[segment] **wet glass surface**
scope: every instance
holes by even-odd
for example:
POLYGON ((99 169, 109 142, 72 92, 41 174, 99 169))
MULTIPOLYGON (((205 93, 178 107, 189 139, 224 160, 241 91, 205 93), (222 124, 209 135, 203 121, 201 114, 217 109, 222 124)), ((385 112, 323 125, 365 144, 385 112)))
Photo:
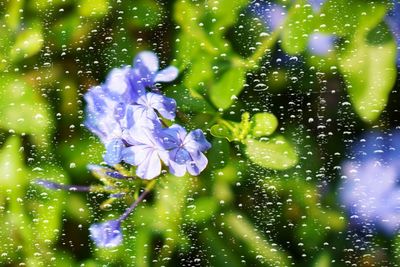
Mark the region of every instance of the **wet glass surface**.
POLYGON ((291 0, 260 1, 234 0, 150 0, 120 1, 9 0, 0 2, 0 266, 392 266, 399 265, 400 227, 400 176, 399 83, 400 5, 399 1, 291 0))

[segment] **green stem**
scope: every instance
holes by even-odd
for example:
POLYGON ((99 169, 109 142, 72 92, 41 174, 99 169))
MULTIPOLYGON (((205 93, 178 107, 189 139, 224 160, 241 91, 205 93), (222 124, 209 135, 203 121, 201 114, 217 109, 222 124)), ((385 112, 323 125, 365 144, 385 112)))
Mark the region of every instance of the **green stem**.
POLYGON ((247 68, 252 69, 259 68, 258 64, 261 60, 265 53, 269 52, 278 40, 283 28, 284 27, 278 27, 269 37, 265 38, 263 42, 257 49, 247 60, 246 64, 247 68))
POLYGON ((240 240, 252 251, 256 253, 262 257, 257 257, 261 263, 270 266, 290 266, 290 259, 285 251, 281 248, 277 246, 270 244, 266 239, 262 237, 262 233, 257 232, 251 223, 246 219, 242 215, 234 213, 229 213, 224 216, 223 221, 233 236, 240 240))
POLYGON ((259 67, 258 64, 261 60, 265 53, 270 51, 277 41, 283 30, 291 17, 295 11, 296 6, 298 5, 300 1, 298 0, 294 2, 289 10, 285 19, 281 26, 277 27, 269 36, 264 39, 262 43, 250 57, 244 60, 243 59, 242 65, 243 65, 249 69, 255 69, 259 67))
POLYGON ((217 118, 217 122, 224 125, 225 126, 230 130, 233 132, 236 131, 235 127, 234 127, 229 123, 223 119, 219 118, 217 118))
POLYGON ((152 190, 156 183, 156 179, 153 179, 147 184, 143 193, 139 195, 139 196, 127 210, 120 216, 118 220, 121 221, 125 220, 136 207, 145 197, 148 193, 152 190))

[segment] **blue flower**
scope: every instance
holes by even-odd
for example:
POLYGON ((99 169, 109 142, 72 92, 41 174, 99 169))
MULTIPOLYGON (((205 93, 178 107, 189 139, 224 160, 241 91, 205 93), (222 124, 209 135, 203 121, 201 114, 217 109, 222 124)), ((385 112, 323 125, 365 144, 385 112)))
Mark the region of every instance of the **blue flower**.
POLYGON ((122 68, 115 68, 111 70, 106 79, 104 86, 108 94, 108 97, 119 103, 129 104, 134 102, 136 98, 146 92, 145 88, 139 83, 135 81, 135 77, 132 70, 129 66, 126 66, 122 68))
POLYGON ((92 88, 85 94, 84 98, 87 104, 86 109, 86 115, 85 126, 91 131, 99 137, 101 141, 105 144, 109 142, 113 139, 122 136, 122 129, 115 112, 118 106, 118 102, 115 101, 109 97, 108 93, 103 86, 97 86, 92 88))
POLYGON ((355 222, 360 223, 365 227, 375 226, 382 230, 388 234, 392 234, 396 232, 400 229, 400 189, 398 172, 400 172, 400 132, 394 132, 387 134, 381 134, 375 133, 367 135, 353 150, 353 159, 343 164, 343 172, 346 178, 341 186, 340 200, 347 209, 351 217, 355 222))
POLYGON ((107 77, 105 84, 109 97, 118 102, 127 104, 131 104, 136 102, 138 98, 146 93, 146 88, 151 89, 155 83, 162 82, 169 82, 175 80, 178 74, 178 70, 175 66, 170 66, 158 72, 159 66, 158 59, 155 53, 148 51, 143 51, 138 54, 133 61, 133 67, 126 66, 122 68, 114 68, 107 77))
POLYGON ((102 247, 107 248, 115 247, 121 244, 123 238, 122 231, 120 227, 122 223, 118 220, 112 220, 101 223, 92 224, 89 229, 91 236, 90 234, 91 239, 95 242, 98 247, 102 247))
POLYGON ((139 124, 143 126, 147 126, 149 128, 153 128, 160 124, 158 115, 156 111, 165 118, 171 120, 175 118, 176 106, 176 102, 175 100, 156 93, 149 92, 142 96, 138 98, 136 104, 127 106, 126 114, 126 118, 127 122, 126 125, 130 128, 135 124, 139 124), (127 123, 130 121, 131 123, 127 123))
POLYGON ((188 134, 184 128, 179 125, 175 124, 170 127, 165 129, 164 128, 163 144, 169 151, 169 159, 168 163, 170 172, 176 176, 183 176, 187 171, 192 175, 199 175, 205 168, 208 162, 207 157, 201 152, 203 152, 211 148, 211 144, 205 139, 203 132, 199 129, 192 131, 188 134))
POLYGON ((156 82, 168 82, 173 80, 177 77, 178 71, 175 67, 171 66, 158 72, 158 61, 157 56, 152 52, 146 51, 138 54, 134 60, 134 64, 132 68, 128 66, 111 70, 103 85, 91 88, 84 96, 87 104, 85 126, 91 131, 98 136, 107 149, 104 155, 104 161, 109 165, 115 165, 122 161, 122 150, 126 147, 125 136, 127 129, 139 126, 153 128, 160 127, 161 124, 158 117, 157 112, 167 119, 172 119, 175 117, 176 103, 174 99, 168 98, 156 93, 147 92, 156 82))
POLYGON ((164 130, 160 116, 169 120, 174 120, 176 111, 176 101, 155 92, 150 91, 156 83, 171 81, 177 77, 178 70, 171 66, 159 71, 158 59, 154 53, 146 51, 140 53, 135 57, 133 67, 116 68, 111 71, 103 85, 94 87, 85 95, 87 116, 85 124, 92 132, 99 136, 106 148, 104 159, 108 165, 115 165, 122 161, 137 167, 136 172, 137 176, 144 179, 151 179, 161 174, 162 164, 170 165, 171 173, 181 176, 188 172, 193 175, 197 175, 207 166, 207 157, 202 153, 211 147, 201 130, 196 130, 187 134, 183 127, 176 125, 164 130))
POLYGON ((122 158, 122 151, 125 147, 125 144, 123 140, 119 138, 115 138, 110 141, 110 142, 106 144, 106 152, 104 155, 104 160, 108 165, 112 166, 121 162, 122 158))
POLYGON ((178 69, 174 66, 170 66, 164 69, 159 71, 159 65, 157 56, 153 52, 147 51, 143 51, 136 56, 134 60, 133 74, 135 78, 137 78, 140 83, 145 87, 152 87, 155 83, 162 82, 168 82, 173 81, 177 77, 178 73, 178 69))
POLYGON ((120 103, 116 98, 111 96, 109 90, 104 86, 97 86, 90 89, 84 96, 87 104, 86 109, 86 115, 85 126, 91 131, 98 136, 107 149, 104 158, 105 162, 110 165, 114 165, 120 162, 120 152, 124 145, 122 140, 124 128, 121 122, 122 114, 121 116, 120 103))
POLYGON ((133 145, 124 149, 123 154, 123 161, 132 165, 137 166, 136 175, 144 179, 152 179, 161 174, 162 160, 166 165, 168 162, 168 151, 164 147, 159 133, 159 129, 151 129, 140 127, 133 127, 127 131, 127 140, 130 145, 133 145))

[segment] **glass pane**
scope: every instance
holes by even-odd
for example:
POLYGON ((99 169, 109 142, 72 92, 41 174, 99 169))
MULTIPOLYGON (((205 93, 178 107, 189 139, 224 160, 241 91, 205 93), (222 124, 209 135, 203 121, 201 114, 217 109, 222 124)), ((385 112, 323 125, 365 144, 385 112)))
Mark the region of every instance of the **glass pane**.
POLYGON ((400 66, 400 5, 399 1, 335 0, 147 0, 121 1, 8 0, 0 2, 0 221, 0 266, 388 266, 400 264, 398 248, 400 244, 400 149, 398 70, 400 66))

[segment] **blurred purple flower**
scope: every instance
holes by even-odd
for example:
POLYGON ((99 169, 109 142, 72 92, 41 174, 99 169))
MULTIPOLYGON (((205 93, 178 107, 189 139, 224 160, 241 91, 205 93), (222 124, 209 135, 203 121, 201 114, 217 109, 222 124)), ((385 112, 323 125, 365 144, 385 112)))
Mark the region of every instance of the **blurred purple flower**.
MULTIPOLYGON (((257 1, 250 5, 250 11, 258 17, 264 22, 266 26, 269 31, 273 31, 279 27, 283 24, 285 20, 287 15, 287 11, 285 7, 277 4, 270 3, 270 2, 257 1)), ((308 46, 309 50, 312 54, 320 56, 324 56, 331 52, 334 48, 335 36, 322 33, 314 33, 310 35, 309 40, 308 46)), ((319 12, 320 8, 325 1, 326 0, 309 0, 309 2, 315 12, 319 12)))
POLYGON ((203 132, 199 129, 192 131, 187 134, 186 130, 179 125, 175 124, 170 127, 165 129, 164 128, 163 144, 169 151, 169 168, 171 173, 177 176, 183 176, 187 171, 192 175, 199 175, 205 168, 208 162, 207 157, 201 152, 203 152, 211 148, 211 144, 205 139, 203 132))
POLYGON ((326 1, 327 0, 308 0, 311 6, 316 13, 320 11, 321 7, 326 1))
POLYGON ((333 51, 335 38, 333 35, 321 33, 312 33, 309 38, 308 47, 311 52, 312 53, 316 55, 322 56, 326 55, 332 51, 333 51))
POLYGON ((91 239, 95 242, 98 247, 110 248, 115 247, 121 244, 123 238, 122 231, 120 227, 122 223, 118 220, 112 220, 101 223, 92 224, 89 229, 91 236, 90 234, 91 239))
POLYGON ((364 226, 376 226, 388 234, 393 234, 400 229, 400 191, 399 178, 398 174, 400 170, 400 132, 393 132, 388 134, 382 134, 374 133, 369 135, 356 146, 353 151, 354 156, 352 160, 344 163, 343 170, 346 180, 341 184, 340 200, 347 209, 352 219, 356 222, 360 223, 364 226))
POLYGON ((268 2, 256 1, 249 7, 251 12, 261 19, 265 24, 269 31, 273 31, 277 28, 282 25, 286 17, 286 10, 283 6, 276 4, 275 4, 268 2))
POLYGON ((394 6, 393 7, 387 14, 385 19, 391 30, 396 40, 398 52, 397 53, 397 63, 399 67, 400 65, 400 54, 399 50, 400 44, 400 2, 398 1, 393 1, 394 6))

